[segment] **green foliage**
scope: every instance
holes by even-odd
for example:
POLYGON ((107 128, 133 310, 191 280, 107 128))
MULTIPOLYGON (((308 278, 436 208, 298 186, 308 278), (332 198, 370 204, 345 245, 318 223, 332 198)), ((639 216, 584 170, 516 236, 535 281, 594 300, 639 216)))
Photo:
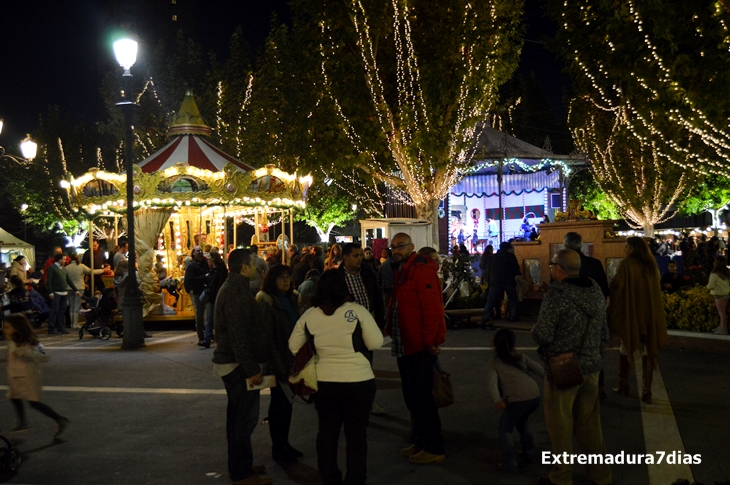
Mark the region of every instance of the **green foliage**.
POLYGON ((622 218, 615 203, 611 200, 595 181, 591 172, 586 170, 578 173, 570 183, 570 198, 580 200, 584 209, 590 210, 600 220, 616 220, 622 218))
POLYGON ((307 205, 305 210, 298 212, 296 220, 304 221, 309 225, 316 229, 321 238, 325 239, 329 234, 332 228, 341 225, 357 216, 357 211, 352 210, 352 204, 345 195, 333 187, 328 187, 324 184, 320 183, 311 187, 308 194, 307 205))
POLYGON ((694 286, 671 294, 663 293, 667 327, 673 329, 699 331, 710 331, 719 325, 719 315, 715 305, 715 299, 704 286, 694 286))
POLYGON ((681 211, 687 214, 698 214, 710 210, 720 210, 727 207, 730 202, 730 178, 723 176, 710 175, 702 178, 700 182, 692 187, 689 197, 685 200, 681 211))

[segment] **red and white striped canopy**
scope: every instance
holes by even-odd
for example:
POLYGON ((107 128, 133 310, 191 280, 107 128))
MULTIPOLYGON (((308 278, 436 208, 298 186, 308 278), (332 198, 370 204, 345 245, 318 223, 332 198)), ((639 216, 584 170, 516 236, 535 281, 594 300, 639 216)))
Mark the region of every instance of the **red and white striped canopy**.
POLYGON ((250 171, 254 168, 223 152, 201 137, 194 135, 176 136, 169 144, 138 164, 142 171, 148 173, 166 169, 180 162, 186 162, 189 166, 212 171, 221 171, 228 162, 236 166, 242 171, 250 171))

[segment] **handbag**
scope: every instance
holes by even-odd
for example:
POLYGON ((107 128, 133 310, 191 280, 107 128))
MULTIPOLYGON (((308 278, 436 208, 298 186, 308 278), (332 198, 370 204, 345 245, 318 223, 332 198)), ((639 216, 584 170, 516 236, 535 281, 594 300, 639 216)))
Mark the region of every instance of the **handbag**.
POLYGON ((434 367, 433 372, 434 372, 433 383, 433 391, 434 399, 438 408, 449 406, 454 403, 453 390, 450 378, 450 374, 446 372, 441 372, 434 367))
POLYGON ((565 390, 579 385, 584 382, 584 377, 581 371, 578 357, 584 345, 591 322, 590 318, 583 333, 580 345, 577 351, 557 354, 549 357, 548 362, 550 373, 550 380, 555 388, 559 390, 565 390))
POLYGON ((201 303, 206 304, 209 302, 210 296, 208 287, 206 286, 200 294, 198 298, 201 303))
POLYGON ((313 336, 310 334, 305 325, 305 332, 307 337, 306 341, 296 354, 295 359, 290 370, 288 380, 293 386, 294 394, 301 397, 306 400, 318 390, 315 360, 316 350, 314 346, 313 336))

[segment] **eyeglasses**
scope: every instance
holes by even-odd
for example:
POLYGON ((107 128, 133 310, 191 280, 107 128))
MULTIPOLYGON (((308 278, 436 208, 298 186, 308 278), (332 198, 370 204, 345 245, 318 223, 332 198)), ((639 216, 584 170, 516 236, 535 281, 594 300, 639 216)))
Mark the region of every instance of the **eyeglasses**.
POLYGON ((399 251, 407 247, 412 245, 412 243, 402 243, 397 245, 391 245, 389 249, 392 251, 399 251))

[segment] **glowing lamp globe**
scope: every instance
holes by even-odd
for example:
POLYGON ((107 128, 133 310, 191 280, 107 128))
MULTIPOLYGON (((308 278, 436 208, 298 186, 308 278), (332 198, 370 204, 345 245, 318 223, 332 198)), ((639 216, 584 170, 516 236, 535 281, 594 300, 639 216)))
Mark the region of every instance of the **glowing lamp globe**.
POLYGON ((132 39, 127 38, 116 41, 113 45, 116 60, 125 71, 123 75, 131 75, 130 70, 136 61, 138 43, 132 39))
POLYGON ((29 135, 20 143, 21 152, 24 158, 28 160, 32 160, 36 157, 37 151, 37 144, 31 140, 29 135))

